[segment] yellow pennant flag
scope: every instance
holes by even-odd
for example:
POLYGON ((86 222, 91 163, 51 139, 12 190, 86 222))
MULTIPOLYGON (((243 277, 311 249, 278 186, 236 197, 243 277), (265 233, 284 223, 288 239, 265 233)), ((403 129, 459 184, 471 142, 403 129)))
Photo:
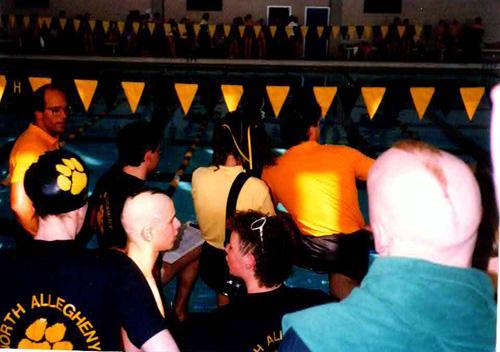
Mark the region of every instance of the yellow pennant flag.
POLYGON ((290 88, 289 86, 266 86, 266 90, 274 112, 275 113, 275 117, 278 118, 279 114, 284 103, 288 95, 290 88))
POLYGON ((152 35, 154 31, 156 24, 153 22, 148 22, 147 24, 150 34, 152 35))
POLYGON ((102 22, 104 33, 107 34, 109 30, 110 25, 110 21, 106 20, 103 20, 102 22))
POLYGON ((307 27, 309 26, 301 26, 300 29, 301 29, 302 37, 305 38, 306 38, 307 33, 309 28, 307 27))
POLYGON ((194 24, 193 27, 195 35, 195 37, 198 37, 199 33, 201 29, 201 28, 200 24, 194 24))
POLYGON ((44 21, 43 19, 45 25, 46 25, 47 28, 50 28, 51 23, 52 19, 51 17, 44 17, 44 21))
POLYGON ((285 30, 288 38, 290 38, 293 34, 293 27, 287 26, 286 25, 285 30))
POLYGON ((226 38, 229 37, 230 32, 231 30, 231 26, 229 25, 224 25, 223 30, 224 28, 224 33, 226 38))
MULTIPOLYGON (((37 21, 38 23, 38 27, 41 29, 42 28, 44 23, 43 21, 43 17, 38 17, 37 21)), ((1 20, 0 22, 0 28, 1 26, 1 20)))
POLYGON ((430 87, 410 87, 410 91, 417 113, 420 120, 422 120, 423 116, 424 115, 433 96, 436 88, 430 87))
POLYGON ((320 38, 322 37, 324 30, 324 26, 317 26, 316 28, 319 39, 320 38))
POLYGON ((8 22, 8 27, 10 28, 14 28, 16 24, 16 19, 15 15, 9 15, 8 22))
POLYGON ((275 35, 277 30, 277 26, 274 25, 269 27, 271 35, 271 36, 273 39, 275 35))
POLYGON ((460 87, 460 92, 467 114, 470 121, 473 117, 482 98, 485 92, 485 87, 460 87))
POLYGON ((385 39, 386 35, 387 37, 388 31, 388 26, 386 25, 382 25, 381 27, 380 25, 381 35, 382 33, 382 38, 385 39))
POLYGON ((195 96, 198 89, 198 84, 175 83, 175 89, 182 108, 185 115, 187 115, 195 96))
POLYGON ((221 85, 221 90, 229 112, 232 112, 236 110, 243 94, 244 90, 242 85, 221 85))
POLYGON ((88 21, 92 32, 94 31, 96 24, 96 20, 90 20, 88 21))
POLYGON ((0 75, 0 103, 1 101, 6 88, 7 83, 6 76, 2 75, 0 75))
POLYGON ((332 26, 332 36, 333 40, 336 40, 337 39, 340 32, 340 26, 334 25, 336 26, 332 26))
POLYGON ((238 26, 239 33, 241 38, 244 36, 245 28, 245 26, 243 25, 239 25, 241 26, 238 26))
POLYGON ((400 25, 401 26, 397 26, 398 33, 400 38, 402 38, 406 30, 406 26, 400 25))
POLYGON ((123 21, 119 21, 118 20, 117 25, 120 35, 122 35, 124 31, 125 26, 125 22, 123 21))
POLYGON ((356 32, 356 27, 351 25, 352 26, 348 26, 348 34, 349 40, 354 40, 358 39, 357 30, 356 32))
POLYGON ((132 113, 135 113, 136 111, 144 90, 145 84, 144 82, 121 82, 121 84, 128 102, 131 109, 132 113))
POLYGON ((324 119, 330 107, 337 92, 337 87, 313 87, 313 92, 315 96, 317 102, 321 108, 322 115, 321 115, 324 119))
POLYGON ((76 32, 78 32, 81 23, 79 19, 73 19, 73 23, 75 31, 76 32))
POLYGON ((30 77, 28 78, 33 92, 34 92, 41 87, 46 84, 51 84, 52 81, 51 78, 47 77, 30 77))
POLYGON ((211 38, 213 38, 216 30, 216 25, 214 24, 210 24, 208 25, 208 29, 210 37, 211 38))
POLYGON ((64 30, 66 25, 67 20, 65 19, 67 18, 60 18, 59 21, 60 26, 62 30, 64 30))
POLYGON ((132 24, 134 33, 137 34, 139 30, 140 24, 139 22, 133 22, 132 24))
POLYGON ((370 119, 374 119, 373 118, 379 107, 385 93, 386 89, 385 87, 362 87, 361 90, 362 94, 370 119))
POLYGON ((255 25, 253 26, 254 32, 256 37, 259 37, 260 33, 261 33, 262 27, 261 25, 255 25))
POLYGON ((96 90, 98 81, 96 80, 81 80, 75 79, 74 81, 78 92, 84 106, 86 112, 88 112, 89 107, 93 97, 96 90))
POLYGON ((30 17, 28 16, 24 16, 23 19, 23 24, 25 28, 28 28, 30 23, 30 17))
POLYGON ((414 26, 415 30, 415 34, 417 38, 420 38, 422 30, 423 30, 423 26, 421 25, 416 25, 414 26))
POLYGON ((169 23, 164 23, 164 26, 163 24, 165 34, 167 35, 171 34, 172 30, 171 28, 171 24, 169 23))
POLYGON ((363 36, 362 34, 363 39, 368 40, 370 40, 372 38, 373 32, 372 27, 368 25, 365 25, 363 31, 363 36))

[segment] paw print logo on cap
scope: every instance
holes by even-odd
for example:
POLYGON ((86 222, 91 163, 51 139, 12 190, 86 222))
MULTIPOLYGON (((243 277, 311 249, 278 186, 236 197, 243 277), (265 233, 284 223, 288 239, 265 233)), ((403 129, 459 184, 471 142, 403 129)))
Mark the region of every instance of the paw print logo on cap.
POLYGON ((25 333, 26 337, 21 340, 16 348, 24 349, 67 350, 73 350, 73 344, 68 341, 63 341, 66 331, 65 325, 61 323, 57 323, 47 328, 48 323, 46 319, 40 317, 27 328, 25 333))
POLYGON ((73 158, 62 158, 62 164, 57 164, 56 169, 60 174, 57 179, 57 184, 61 190, 70 192, 73 195, 78 195, 86 187, 87 183, 87 176, 81 163, 77 159, 73 158))

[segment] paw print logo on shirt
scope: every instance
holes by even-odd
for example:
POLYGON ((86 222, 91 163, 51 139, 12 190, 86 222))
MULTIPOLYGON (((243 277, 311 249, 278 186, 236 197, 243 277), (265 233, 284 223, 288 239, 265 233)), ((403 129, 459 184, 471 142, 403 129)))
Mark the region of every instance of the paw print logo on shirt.
POLYGON ((61 323, 56 323, 49 327, 47 327, 48 323, 46 319, 40 318, 31 324, 26 330, 25 334, 26 338, 23 338, 18 344, 17 348, 24 349, 67 350, 73 350, 73 344, 68 341, 63 341, 66 331, 65 325, 61 323))
POLYGON ((84 169, 80 162, 74 158, 66 159, 68 158, 62 158, 62 164, 57 164, 56 169, 60 174, 57 179, 57 184, 61 190, 70 192, 73 195, 77 195, 86 187, 87 183, 87 175, 85 174, 84 169))

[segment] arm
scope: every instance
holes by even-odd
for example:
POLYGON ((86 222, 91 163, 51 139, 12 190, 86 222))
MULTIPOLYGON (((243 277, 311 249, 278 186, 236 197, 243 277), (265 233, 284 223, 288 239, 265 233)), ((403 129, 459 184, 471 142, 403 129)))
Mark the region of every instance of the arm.
POLYGON ((146 352, 157 352, 155 351, 176 352, 180 350, 177 345, 168 330, 164 329, 153 336, 144 343, 141 347, 142 350, 146 352))
POLYGON ((35 214, 35 212, 31 201, 25 192, 24 187, 22 182, 21 182, 11 184, 11 193, 10 198, 11 208, 14 213, 16 218, 23 228, 28 232, 34 236, 38 229, 38 218, 35 214))
POLYGON ((368 176, 368 173, 375 160, 371 158, 356 150, 354 151, 357 155, 355 163, 355 174, 357 179, 364 181, 366 181, 368 176))
POLYGON ((38 229, 38 218, 36 215, 31 201, 27 195, 24 188, 24 177, 26 172, 33 163, 37 161, 38 155, 31 151, 22 150, 17 152, 12 161, 13 165, 11 172, 11 187, 10 202, 11 208, 14 213, 17 220, 25 230, 33 235, 35 235, 38 229))

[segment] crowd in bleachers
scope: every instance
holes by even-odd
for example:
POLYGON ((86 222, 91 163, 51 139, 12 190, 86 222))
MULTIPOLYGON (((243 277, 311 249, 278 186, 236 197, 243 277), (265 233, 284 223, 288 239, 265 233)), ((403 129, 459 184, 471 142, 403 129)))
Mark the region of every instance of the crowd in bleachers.
POLYGON ((484 28, 482 19, 478 17, 471 23, 460 23, 456 20, 440 20, 436 25, 411 23, 408 19, 401 20, 398 16, 389 25, 359 26, 350 25, 317 27, 299 25, 297 16, 291 16, 285 21, 272 21, 268 23, 263 19, 254 20, 251 14, 234 18, 231 24, 214 24, 207 13, 195 20, 185 17, 177 21, 173 19, 163 20, 158 12, 152 15, 133 10, 124 21, 93 20, 89 13, 68 18, 63 10, 57 18, 2 14, 0 24, 0 51, 11 53, 36 54, 160 57, 178 58, 283 59, 353 60, 463 62, 480 61, 484 28))

